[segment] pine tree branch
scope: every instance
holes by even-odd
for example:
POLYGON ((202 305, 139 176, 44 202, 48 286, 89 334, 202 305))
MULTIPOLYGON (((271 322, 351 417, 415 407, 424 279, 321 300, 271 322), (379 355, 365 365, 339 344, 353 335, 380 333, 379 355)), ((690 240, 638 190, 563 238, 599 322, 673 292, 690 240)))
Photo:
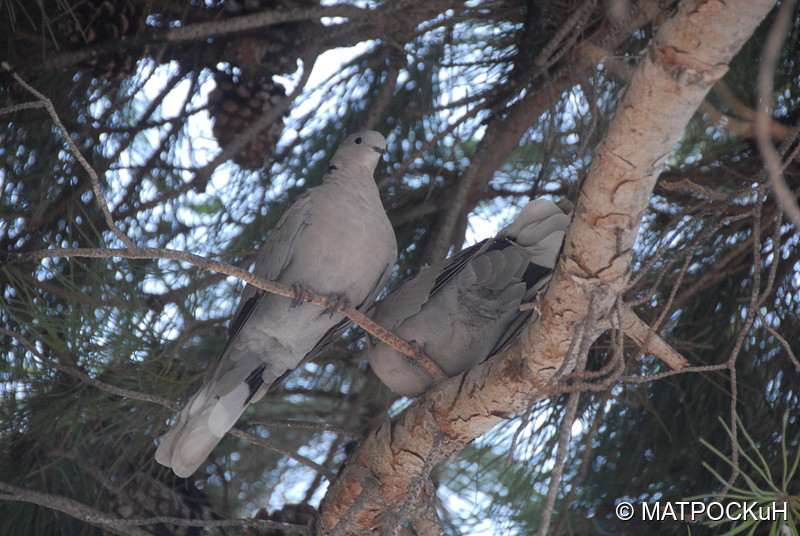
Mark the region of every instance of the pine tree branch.
POLYGON ((145 531, 129 524, 124 524, 123 520, 112 517, 86 505, 63 496, 49 494, 10 485, 0 480, 0 500, 28 502, 70 515, 75 518, 95 526, 103 528, 117 534, 127 536, 152 536, 150 532, 145 531))
MULTIPOLYGON (((78 369, 50 359, 37 349, 35 344, 22 335, 1 327, 0 334, 14 338, 38 359, 47 365, 63 373, 74 377, 85 383, 105 392, 121 397, 160 405, 177 413, 181 408, 177 403, 160 396, 118 387, 94 378, 78 369)), ((335 475, 328 469, 305 456, 279 446, 256 435, 236 428, 228 430, 231 435, 276 452, 292 459, 316 471, 324 476, 331 482, 335 475)), ((294 423, 294 426, 302 427, 304 423, 294 423)), ((306 423, 312 428, 318 423, 306 423)), ((283 426, 289 426, 285 422, 283 426)), ((353 435, 349 433, 345 435, 353 435)))
MULTIPOLYGON (((590 313, 590 302, 598 319, 608 318, 628 281, 634 241, 659 172, 682 132, 713 84, 726 72, 728 63, 774 5, 774 0, 708 0, 681 3, 675 15, 662 24, 624 94, 581 189, 574 215, 554 277, 540 305, 538 319, 526 328, 517 341, 503 353, 460 376, 433 387, 395 419, 372 432, 329 489, 320 509, 316 533, 328 534, 347 517, 344 533, 363 534, 381 526, 392 505, 407 501, 414 484, 430 461, 425 458, 442 432, 449 438, 434 461, 444 460, 512 414, 522 411, 559 374, 571 371, 578 356, 565 359, 576 331, 590 313), (363 492, 365 482, 376 482, 380 490, 380 500, 370 500, 363 492)), ((597 329, 587 335, 597 337, 601 329, 597 329)))
MULTIPOLYGON (((235 277, 257 288, 286 297, 296 298, 295 290, 275 282, 269 281, 240 268, 191 253, 164 248, 109 249, 85 248, 54 248, 45 250, 7 254, 6 261, 10 263, 22 263, 35 262, 47 258, 82 257, 111 259, 115 258, 138 259, 165 259, 188 263, 204 270, 214 271, 235 277)), ((346 307, 335 299, 319 295, 309 289, 304 295, 304 301, 343 314, 367 332, 420 364, 437 381, 448 377, 438 364, 417 347, 390 332, 371 320, 363 313, 352 307, 346 307)))
MULTIPOLYGON (((548 80, 539 88, 527 87, 546 71, 531 63, 529 74, 509 83, 507 92, 514 95, 516 91, 527 90, 523 97, 504 109, 499 102, 490 103, 494 108, 502 110, 492 114, 484 134, 477 146, 469 166, 459 179, 458 188, 449 200, 434 234, 424 261, 431 264, 444 258, 451 246, 460 247, 463 237, 458 234, 459 222, 466 222, 466 216, 473 208, 478 198, 477 193, 485 189, 497 171, 519 145, 521 139, 538 117, 552 106, 554 96, 562 94, 579 81, 585 79, 587 72, 594 69, 598 62, 597 51, 615 47, 634 31, 650 21, 657 10, 658 2, 646 0, 629 19, 610 27, 598 38, 598 42, 582 44, 569 55, 566 67, 549 76, 548 80)), ((478 110, 490 106, 488 102, 474 108, 478 110)))
POLYGON ((556 456, 556 462, 551 472, 551 479, 542 509, 541 519, 536 536, 547 536, 554 507, 563 472, 567 457, 567 451, 571 436, 571 431, 576 417, 578 404, 581 392, 572 392, 569 397, 559 432, 558 446, 556 456))
POLYGON ((262 447, 279 453, 313 469, 328 479, 328 481, 333 481, 335 477, 334 473, 327 468, 302 455, 290 450, 279 446, 274 443, 255 435, 237 428, 231 428, 228 433, 234 436, 245 440, 262 447))
MULTIPOLYGON (((642 350, 655 356, 663 361, 674 370, 679 370, 689 365, 688 361, 659 335, 652 326, 650 326, 639 317, 628 304, 622 304, 620 309, 621 317, 621 330, 642 348, 642 350)), ((524 304, 519 310, 536 309, 538 302, 524 304)))
POLYGON ((375 130, 391 104, 396 92, 397 81, 402 68, 407 67, 405 55, 402 47, 397 48, 392 47, 387 54, 388 58, 388 63, 381 86, 380 90, 372 105, 368 111, 360 129, 358 130, 375 130))
POLYGON ((58 115, 50 99, 25 82, 17 73, 13 72, 8 64, 3 61, 2 68, 8 72, 16 82, 33 95, 40 102, 47 111, 55 125, 61 134, 70 152, 88 174, 95 197, 104 215, 108 227, 127 248, 136 248, 128 236, 119 229, 111 214, 100 185, 100 180, 97 173, 82 154, 58 115))
POLYGON ((181 27, 171 28, 164 33, 164 38, 166 42, 178 43, 202 40, 229 35, 233 35, 252 30, 264 30, 271 26, 291 22, 318 20, 324 18, 345 18, 351 21, 363 19, 369 15, 372 10, 368 8, 362 8, 350 5, 318 6, 310 9, 263 10, 253 13, 206 22, 201 22, 181 27))
POLYGON ((0 327, 0 334, 8 336, 16 340, 38 359, 48 366, 53 368, 63 373, 74 377, 85 383, 103 391, 120 397, 143 401, 160 405, 174 411, 179 411, 180 407, 174 402, 163 397, 117 387, 92 377, 74 367, 62 364, 49 358, 37 349, 35 344, 22 335, 14 332, 5 328, 0 327))
POLYGON ((292 420, 280 419, 253 419, 244 423, 249 426, 283 427, 286 428, 297 428, 331 432, 338 435, 351 438, 359 441, 365 439, 362 435, 354 431, 345 429, 341 427, 322 422, 313 422, 292 420))
POLYGON ((152 536, 153 533, 136 528, 142 526, 160 524, 189 527, 238 527, 251 526, 266 529, 273 529, 282 530, 289 534, 309 535, 308 529, 301 525, 266 520, 252 519, 207 520, 195 519, 188 519, 166 516, 159 516, 147 518, 135 518, 125 519, 113 517, 79 502, 62 496, 44 493, 19 487, 0 481, 0 500, 28 502, 67 514, 92 525, 127 536, 152 536))
POLYGON ((685 358, 663 339, 628 306, 624 304, 621 308, 621 318, 623 331, 627 335, 642 348, 642 350, 655 356, 663 361, 674 370, 679 370, 689 366, 689 361, 685 358))

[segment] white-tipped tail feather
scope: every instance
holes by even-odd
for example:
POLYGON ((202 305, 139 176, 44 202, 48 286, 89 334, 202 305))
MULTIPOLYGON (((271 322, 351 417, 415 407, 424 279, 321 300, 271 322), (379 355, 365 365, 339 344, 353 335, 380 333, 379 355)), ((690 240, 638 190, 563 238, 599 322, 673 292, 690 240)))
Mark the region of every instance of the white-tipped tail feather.
POLYGON ((154 457, 158 463, 172 468, 178 477, 188 477, 199 467, 222 438, 233 426, 249 405, 250 389, 247 383, 242 383, 230 392, 222 396, 212 393, 214 383, 207 383, 199 392, 194 395, 179 416, 178 420, 168 433, 164 435, 154 457))

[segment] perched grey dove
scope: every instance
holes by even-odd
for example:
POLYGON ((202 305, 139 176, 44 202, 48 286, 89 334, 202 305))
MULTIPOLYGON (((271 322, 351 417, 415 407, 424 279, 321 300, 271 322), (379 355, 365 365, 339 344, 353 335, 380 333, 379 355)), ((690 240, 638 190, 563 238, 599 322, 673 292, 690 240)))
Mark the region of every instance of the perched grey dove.
MULTIPOLYGON (((425 269, 391 293, 377 305, 372 317, 377 323, 404 339, 414 342, 451 377, 471 368, 495 353, 511 339, 530 315, 530 311, 520 312, 520 305, 531 300, 550 279, 570 218, 557 204, 544 199, 536 199, 527 204, 513 222, 494 237, 463 250, 451 258, 425 269)), ((404 396, 418 396, 429 388, 434 380, 419 364, 384 343, 370 340, 367 345, 367 354, 373 370, 387 387, 404 396)))
MULTIPOLYGON (((310 189, 296 199, 283 215, 259 253, 254 266, 254 273, 268 280, 295 286, 301 294, 306 287, 320 294, 344 299, 361 310, 368 307, 385 285, 396 261, 397 247, 393 229, 383 208, 373 174, 386 146, 385 138, 375 130, 350 134, 338 148, 320 185, 310 189)), ((348 325, 344 316, 311 304, 295 305, 292 299, 269 293, 247 285, 229 328, 229 339, 216 366, 209 373, 203 386, 189 401, 172 428, 164 435, 155 455, 157 462, 172 468, 176 475, 185 478, 194 472, 249 405, 263 397, 271 385, 311 358, 344 331, 348 325)))

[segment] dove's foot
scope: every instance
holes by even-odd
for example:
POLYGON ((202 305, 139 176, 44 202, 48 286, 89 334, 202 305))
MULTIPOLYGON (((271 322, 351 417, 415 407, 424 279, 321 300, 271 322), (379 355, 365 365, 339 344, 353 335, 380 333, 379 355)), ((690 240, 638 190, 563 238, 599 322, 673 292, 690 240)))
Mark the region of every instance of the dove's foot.
POLYGON ((422 361, 427 358, 425 351, 425 343, 420 343, 415 340, 412 340, 408 342, 415 350, 416 354, 415 358, 412 360, 415 365, 420 366, 422 361))
POLYGON ((425 343, 420 343, 415 340, 412 340, 408 342, 415 350, 416 354, 414 358, 407 358, 412 362, 413 366, 421 367, 432 377, 435 382, 451 377, 430 357, 425 353, 425 343))
POLYGON ((291 286, 295 293, 295 297, 293 298, 291 303, 292 307, 296 307, 308 300, 313 299, 314 293, 312 289, 301 283, 293 283, 291 286))
POLYGON ((328 301, 329 305, 325 310, 325 312, 330 313, 331 317, 332 317, 334 313, 351 307, 351 303, 350 298, 343 294, 338 295, 333 295, 328 297, 328 301))

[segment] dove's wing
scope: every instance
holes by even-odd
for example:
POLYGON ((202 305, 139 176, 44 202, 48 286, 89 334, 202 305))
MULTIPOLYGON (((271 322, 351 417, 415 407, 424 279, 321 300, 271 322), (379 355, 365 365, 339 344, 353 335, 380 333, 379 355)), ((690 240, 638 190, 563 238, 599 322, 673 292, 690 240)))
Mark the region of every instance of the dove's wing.
MULTIPOLYGON (((451 377, 470 368, 494 353, 511 339, 530 316, 531 312, 520 312, 520 305, 534 296, 549 281, 570 219, 554 203, 540 199, 527 204, 511 225, 499 232, 497 236, 428 269, 435 277, 423 281, 425 272, 401 286, 377 306, 374 318, 386 318, 386 326, 402 338, 422 344, 427 354, 451 377)), ((430 386, 432 379, 419 365, 383 343, 368 344, 368 356, 374 370, 384 383, 396 392, 409 396, 418 396, 430 386)))
POLYGON ((480 249, 486 241, 483 241, 462 250, 447 260, 422 269, 416 276, 403 283, 402 288, 390 293, 374 310, 370 315, 374 321, 383 327, 391 331, 408 318, 418 313, 431 297, 437 293, 440 288, 448 282, 467 266, 469 261, 480 249))

